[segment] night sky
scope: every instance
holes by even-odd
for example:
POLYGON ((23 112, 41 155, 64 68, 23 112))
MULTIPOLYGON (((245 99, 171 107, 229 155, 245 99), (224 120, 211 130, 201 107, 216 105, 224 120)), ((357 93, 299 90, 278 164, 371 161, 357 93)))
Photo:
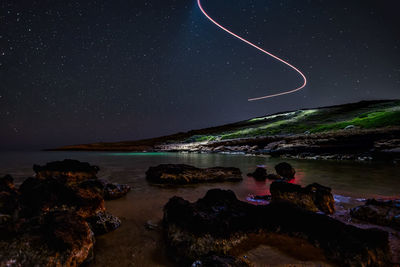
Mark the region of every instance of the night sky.
POLYGON ((300 76, 283 64, 261 53, 220 30, 203 16, 194 0, 130 0, 34 1, 2 0, 0 7, 0 148, 42 148, 91 142, 133 140, 233 122, 273 112, 374 99, 400 98, 400 0, 372 0, 202 0, 203 6, 211 16, 224 26, 293 64, 306 74, 310 84, 303 90, 293 94, 250 103, 246 99, 293 89, 301 83, 300 76))

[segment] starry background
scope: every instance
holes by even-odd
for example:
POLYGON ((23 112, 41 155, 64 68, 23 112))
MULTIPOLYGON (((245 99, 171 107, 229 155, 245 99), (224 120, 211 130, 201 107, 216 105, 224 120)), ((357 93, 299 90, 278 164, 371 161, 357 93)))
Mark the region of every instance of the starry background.
POLYGON ((377 1, 373 0, 284 0, 203 0, 203 6, 212 17, 235 32, 300 68, 310 80, 307 88, 295 94, 254 102, 247 102, 247 98, 294 89, 302 80, 293 70, 226 34, 206 19, 199 10, 195 0, 163 0, 133 1, 112 0, 53 1, 47 0, 34 1, 4 0, 0 5, 0 149, 44 148, 62 145, 108 141, 133 140, 222 124, 274 112, 351 102, 360 100, 400 98, 400 15, 400 4, 398 0, 377 1))

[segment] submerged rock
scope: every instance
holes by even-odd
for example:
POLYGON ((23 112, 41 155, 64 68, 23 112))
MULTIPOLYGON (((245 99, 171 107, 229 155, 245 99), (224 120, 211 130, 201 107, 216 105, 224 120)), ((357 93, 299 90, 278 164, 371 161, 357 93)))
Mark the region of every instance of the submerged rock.
POLYGON ((278 164, 275 166, 275 169, 278 175, 279 175, 286 179, 294 179, 295 171, 293 167, 288 163, 287 162, 283 162, 278 164))
POLYGON ((257 167, 255 171, 253 173, 249 173, 248 176, 252 177, 257 180, 260 181, 265 181, 267 178, 267 170, 265 168, 261 167, 257 167))
POLYGON ((395 229, 400 230, 400 200, 393 200, 383 201, 385 200, 368 199, 364 205, 353 208, 350 213, 352 217, 360 220, 374 224, 391 227, 395 229))
POLYGON ((218 182, 229 181, 234 182, 243 180, 240 169, 231 167, 219 167, 207 168, 203 169, 188 165, 182 164, 162 164, 155 167, 150 167, 146 172, 146 179, 152 183, 167 184, 185 184, 211 182, 218 182))
POLYGON ((289 202, 294 204, 299 207, 315 212, 319 210, 327 214, 333 214, 335 210, 334 199, 330 188, 320 185, 316 183, 311 184, 303 188, 299 185, 289 183, 281 181, 276 181, 271 184, 270 189, 271 194, 273 202, 289 202))
POLYGON ((328 216, 304 210, 290 203, 274 203, 264 206, 255 206, 238 200, 232 191, 214 189, 208 191, 204 198, 200 199, 196 202, 191 203, 179 197, 172 197, 164 208, 164 217, 163 221, 166 240, 169 253, 179 264, 191 264, 198 260, 202 263, 201 259, 210 255, 229 255, 233 249, 245 249, 244 243, 249 240, 250 234, 261 234, 276 233, 303 238, 312 244, 322 249, 328 259, 342 266, 385 266, 390 265, 390 250, 388 244, 388 232, 372 229, 362 229, 343 223, 328 216))

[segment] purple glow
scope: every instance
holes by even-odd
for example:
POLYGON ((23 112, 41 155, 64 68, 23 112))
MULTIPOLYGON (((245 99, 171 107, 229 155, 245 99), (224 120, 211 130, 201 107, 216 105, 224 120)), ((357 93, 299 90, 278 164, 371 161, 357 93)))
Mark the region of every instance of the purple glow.
POLYGON ((286 61, 257 46, 249 41, 234 33, 229 30, 221 25, 213 19, 206 13, 201 4, 201 0, 197 0, 198 5, 201 11, 210 21, 223 30, 228 33, 242 41, 257 49, 263 53, 268 55, 281 62, 285 64, 300 74, 303 79, 303 84, 299 87, 295 89, 275 94, 252 98, 249 98, 248 101, 252 101, 270 98, 282 95, 293 93, 302 89, 307 85, 307 79, 303 73, 298 69, 286 61))

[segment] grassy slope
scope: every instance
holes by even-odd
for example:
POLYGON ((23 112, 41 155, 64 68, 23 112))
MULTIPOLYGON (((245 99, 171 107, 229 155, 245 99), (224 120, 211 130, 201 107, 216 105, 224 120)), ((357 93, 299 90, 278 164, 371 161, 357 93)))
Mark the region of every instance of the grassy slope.
POLYGON ((300 134, 306 132, 313 133, 343 129, 351 125, 363 129, 379 128, 389 126, 400 126, 400 101, 365 101, 357 103, 324 108, 301 110, 290 112, 277 114, 264 117, 256 118, 234 125, 231 129, 210 134, 196 135, 185 140, 186 142, 214 140, 221 140, 252 137, 276 135, 281 135, 300 134))
POLYGON ((186 132, 157 138, 134 141, 107 143, 100 143, 62 147, 56 150, 127 150, 127 151, 151 149, 153 145, 165 143, 175 143, 182 142, 187 143, 205 141, 223 140, 250 137, 299 134, 306 132, 313 133, 336 130, 340 130, 350 125, 364 129, 379 128, 389 126, 400 126, 400 100, 392 100, 390 101, 364 101, 357 103, 341 105, 336 106, 279 113, 263 117, 259 117, 244 121, 220 126, 186 132))

